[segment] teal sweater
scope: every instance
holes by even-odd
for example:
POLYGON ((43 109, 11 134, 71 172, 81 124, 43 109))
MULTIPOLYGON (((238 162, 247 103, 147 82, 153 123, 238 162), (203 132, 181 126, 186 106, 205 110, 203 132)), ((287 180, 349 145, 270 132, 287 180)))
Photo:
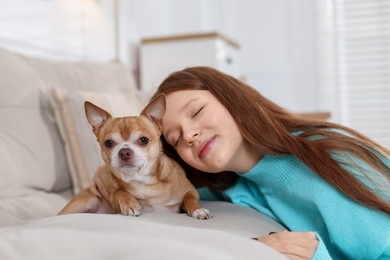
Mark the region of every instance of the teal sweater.
MULTIPOLYGON (((212 192, 206 189, 200 189, 201 198, 207 200, 226 200, 236 204, 247 206, 255 209, 284 225, 288 230, 302 232, 311 231, 316 233, 319 241, 319 245, 313 259, 390 259, 390 215, 361 205, 353 201, 319 177, 301 161, 294 156, 277 156, 265 155, 248 173, 240 174, 237 184, 221 192, 212 192)), ((378 192, 383 194, 388 198, 390 190, 378 192)))

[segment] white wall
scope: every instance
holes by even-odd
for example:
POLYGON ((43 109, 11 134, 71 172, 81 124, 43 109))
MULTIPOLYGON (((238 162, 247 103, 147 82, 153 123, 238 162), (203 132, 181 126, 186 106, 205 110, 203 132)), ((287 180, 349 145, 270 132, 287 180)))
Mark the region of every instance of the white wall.
POLYGON ((315 0, 106 0, 0 0, 0 46, 30 54, 74 60, 97 60, 104 61, 116 59, 115 14, 115 2, 119 3, 119 57, 122 62, 128 65, 133 73, 138 77, 138 48, 142 37, 164 36, 173 34, 218 31, 240 43, 242 68, 250 84, 268 97, 289 109, 300 112, 318 110, 316 67, 315 16, 315 0))
POLYGON ((315 16, 315 1, 310 0, 185 0, 120 0, 122 21, 122 47, 128 50, 124 57, 132 57, 128 64, 133 68, 137 68, 136 47, 142 37, 164 36, 173 34, 218 31, 239 42, 241 46, 242 59, 241 57, 242 70, 251 84, 266 96, 287 108, 298 112, 318 110, 316 67, 315 16), (123 40, 127 44, 123 46, 123 40))
POLYGON ((243 71, 247 72, 250 82, 261 92, 280 104, 292 110, 301 111, 317 110, 318 101, 316 95, 318 87, 316 83, 316 55, 314 38, 316 37, 314 25, 315 17, 313 17, 315 0, 277 0, 269 1, 265 0, 257 1, 243 0, 236 7, 236 36, 242 44, 242 60, 243 71))
POLYGON ((33 55, 71 60, 108 60, 113 59, 114 55, 113 18, 113 13, 111 0, 0 0, 0 46, 13 50, 33 55))

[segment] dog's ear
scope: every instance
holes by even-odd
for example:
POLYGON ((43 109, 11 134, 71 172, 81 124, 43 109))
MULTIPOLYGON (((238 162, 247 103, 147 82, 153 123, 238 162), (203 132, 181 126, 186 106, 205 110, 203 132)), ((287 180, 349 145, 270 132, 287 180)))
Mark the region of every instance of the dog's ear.
POLYGON ((164 94, 160 94, 152 100, 143 110, 140 114, 145 116, 155 124, 159 131, 162 131, 162 119, 165 113, 166 107, 166 99, 164 94))
POLYGON ((98 136, 99 131, 104 124, 105 124, 108 119, 112 117, 108 112, 101 108, 86 100, 84 104, 85 114, 89 123, 92 127, 93 131, 96 136, 98 136))

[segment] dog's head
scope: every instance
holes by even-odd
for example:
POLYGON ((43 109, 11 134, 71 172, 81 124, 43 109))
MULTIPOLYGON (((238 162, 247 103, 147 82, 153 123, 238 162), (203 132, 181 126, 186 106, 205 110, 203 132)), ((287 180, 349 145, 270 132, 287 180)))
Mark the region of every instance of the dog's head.
POLYGON ((84 103, 85 113, 99 144, 100 144, 102 157, 105 163, 111 170, 116 177, 121 179, 126 182, 134 180, 143 180, 147 176, 153 173, 154 166, 160 156, 161 150, 161 144, 160 139, 162 128, 162 118, 165 112, 166 103, 164 95, 160 95, 145 107, 140 116, 133 116, 114 118, 105 110, 87 101, 84 103))

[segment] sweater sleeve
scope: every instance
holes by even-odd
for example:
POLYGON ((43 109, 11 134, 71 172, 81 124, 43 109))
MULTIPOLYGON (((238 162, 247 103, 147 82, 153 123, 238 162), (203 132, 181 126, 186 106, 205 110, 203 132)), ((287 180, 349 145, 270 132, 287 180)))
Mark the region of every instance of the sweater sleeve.
MULTIPOLYGON (((322 179, 303 163, 293 156, 267 156, 254 168, 249 172, 244 174, 245 178, 252 182, 253 186, 250 190, 255 191, 257 185, 257 191, 263 194, 268 205, 278 220, 290 230, 303 232, 316 231, 319 243, 314 259, 326 259, 326 255, 330 255, 335 259, 389 259, 390 243, 390 215, 378 210, 367 207, 351 199, 343 193, 322 179)), ((364 165, 357 171, 353 168, 346 168, 351 174, 355 174, 359 177, 365 175, 376 176, 375 170, 371 175, 372 170, 364 165), (363 172, 361 169, 368 170, 363 172)), ((390 194, 384 190, 377 193, 390 194)), ((258 194, 252 196, 254 201, 258 194)))
POLYGON ((229 201, 229 199, 221 192, 211 190, 205 187, 201 187, 203 188, 199 188, 198 191, 202 200, 211 201, 229 201))
POLYGON ((318 241, 319 241, 316 251, 312 259, 315 260, 328 260, 326 259, 332 260, 332 258, 329 253, 325 245, 320 236, 316 233, 315 232, 318 241))

